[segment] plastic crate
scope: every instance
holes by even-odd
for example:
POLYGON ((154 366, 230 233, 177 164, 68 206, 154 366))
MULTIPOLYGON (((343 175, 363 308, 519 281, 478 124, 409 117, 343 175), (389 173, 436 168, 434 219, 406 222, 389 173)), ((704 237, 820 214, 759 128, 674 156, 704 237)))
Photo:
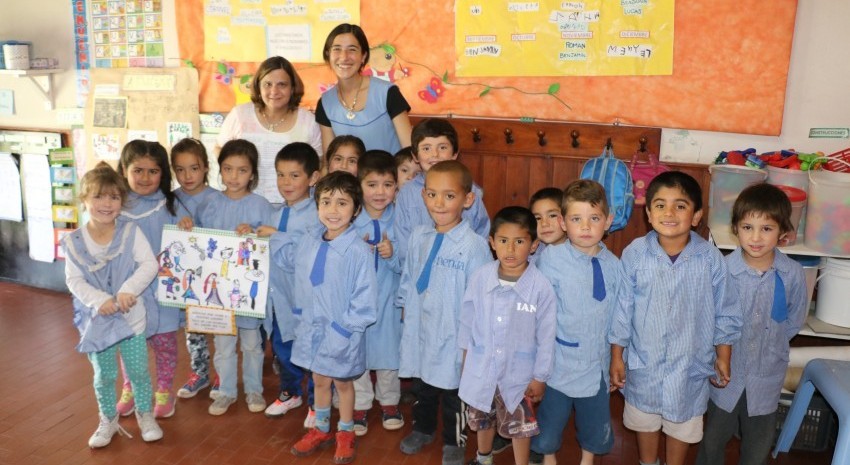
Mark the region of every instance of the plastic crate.
MULTIPOLYGON (((837 420, 834 412, 822 396, 815 393, 811 400, 796 436, 792 444, 791 449, 804 451, 821 452, 833 446, 835 442, 837 431, 835 427, 837 420)), ((793 399, 795 395, 782 393, 780 399, 777 412, 776 423, 777 436, 781 430, 793 399)))

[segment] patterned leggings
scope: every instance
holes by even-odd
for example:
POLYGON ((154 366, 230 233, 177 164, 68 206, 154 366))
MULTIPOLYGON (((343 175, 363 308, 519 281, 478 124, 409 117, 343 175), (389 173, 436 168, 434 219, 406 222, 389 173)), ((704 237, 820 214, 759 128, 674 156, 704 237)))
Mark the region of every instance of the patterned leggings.
POLYGON ((200 378, 208 378, 210 369, 210 354, 206 334, 198 333, 186 332, 186 344, 189 355, 192 372, 200 378))
POLYGON ((117 414, 116 407, 117 396, 115 390, 115 382, 118 372, 118 367, 116 361, 116 353, 120 348, 121 363, 125 378, 129 378, 133 390, 136 395, 136 408, 141 412, 152 412, 152 392, 150 375, 148 371, 148 358, 144 335, 140 334, 122 341, 100 352, 87 354, 94 370, 94 386, 97 402, 101 413, 108 418, 113 418, 117 414))
MULTIPOLYGON (((157 383, 156 392, 171 392, 177 363, 177 344, 176 331, 172 332, 158 334, 150 337, 146 340, 153 350, 156 364, 157 383)), ((122 372, 124 376, 124 389, 131 389, 131 384, 124 365, 122 363, 122 372)), ((140 396, 135 395, 137 403, 140 396)))

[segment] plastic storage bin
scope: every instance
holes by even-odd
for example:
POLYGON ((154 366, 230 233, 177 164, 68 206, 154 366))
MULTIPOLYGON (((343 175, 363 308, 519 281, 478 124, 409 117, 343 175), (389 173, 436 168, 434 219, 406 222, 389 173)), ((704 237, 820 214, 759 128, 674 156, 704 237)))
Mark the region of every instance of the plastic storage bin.
POLYGON ((847 304, 850 300, 850 259, 841 259, 829 257, 824 259, 820 272, 817 303, 816 308, 816 317, 820 320, 833 325, 850 328, 850 312, 847 304))
MULTIPOLYGON (((768 173, 767 182, 774 185, 782 185, 795 187, 805 191, 808 197, 809 180, 808 171, 794 170, 769 166, 765 169, 768 173)), ((802 212, 801 217, 797 231, 797 242, 802 243, 804 236, 806 224, 807 206, 804 205, 802 212)))
POLYGON ((807 201, 807 196, 806 192, 796 187, 783 185, 777 185, 776 187, 782 190, 788 197, 791 203, 792 208, 791 213, 791 223, 795 229, 787 234, 785 243, 780 245, 787 246, 795 245, 796 241, 802 239, 803 234, 801 228, 801 224, 807 201))
MULTIPOLYGON (((798 432, 790 449, 818 452, 822 452, 834 445, 837 431, 835 427, 837 423, 834 412, 822 396, 814 394, 811 400, 798 432)), ((776 419, 777 423, 776 427, 777 433, 781 430, 793 399, 794 395, 782 393, 780 399, 776 419)))
POLYGON ((25 70, 30 68, 30 61, 29 46, 22 44, 6 44, 2 45, 5 65, 5 69, 16 70, 25 70))
POLYGON ((805 243, 807 247, 825 254, 842 255, 850 254, 850 173, 823 171, 809 171, 809 192, 805 236, 805 243))
POLYGON ((734 203, 741 191, 751 185, 764 181, 767 177, 766 171, 742 166, 728 165, 711 165, 709 169, 711 176, 709 204, 709 217, 708 222, 711 229, 728 229, 731 221, 731 211, 734 203))

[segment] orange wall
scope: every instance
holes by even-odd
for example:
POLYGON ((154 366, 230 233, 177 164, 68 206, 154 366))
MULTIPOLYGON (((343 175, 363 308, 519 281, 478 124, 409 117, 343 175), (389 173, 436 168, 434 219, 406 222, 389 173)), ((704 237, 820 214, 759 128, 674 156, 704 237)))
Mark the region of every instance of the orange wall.
MULTIPOLYGON (((451 114, 500 117, 529 117, 558 120, 626 124, 767 135, 779 135, 781 128, 797 1, 717 0, 713 2, 680 1, 676 3, 673 75, 638 77, 455 78, 453 70, 454 46, 453 1, 401 2, 394 0, 368 0, 361 3, 362 24, 373 46, 386 41, 394 46, 401 63, 411 74, 397 83, 413 108, 413 114, 451 114), (447 70, 448 76, 444 94, 434 103, 428 103, 417 95, 434 76, 441 77, 447 70), (555 97, 546 92, 552 84, 559 84, 555 97), (486 86, 492 87, 486 95, 479 96, 486 86)), ((203 62, 203 0, 176 1, 181 57, 192 62, 200 71, 201 112, 225 112, 246 97, 234 89, 238 84, 226 85, 215 79, 218 63, 203 62)), ((321 86, 335 82, 332 74, 324 65, 298 64, 297 68, 307 87, 304 104, 312 107, 319 96, 321 86)), ((257 63, 230 63, 235 69, 234 80, 255 70, 257 63)))

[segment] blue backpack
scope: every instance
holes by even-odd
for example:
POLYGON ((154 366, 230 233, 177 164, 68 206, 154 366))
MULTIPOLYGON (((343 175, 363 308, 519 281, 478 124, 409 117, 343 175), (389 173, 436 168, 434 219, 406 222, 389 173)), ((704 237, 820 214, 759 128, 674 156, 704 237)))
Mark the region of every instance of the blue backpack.
POLYGON ((628 222, 634 206, 633 181, 629 168, 626 163, 616 158, 610 145, 607 145, 599 157, 590 159, 585 163, 580 174, 580 178, 593 180, 598 182, 604 187, 610 212, 614 218, 609 232, 613 232, 624 228, 628 222))

